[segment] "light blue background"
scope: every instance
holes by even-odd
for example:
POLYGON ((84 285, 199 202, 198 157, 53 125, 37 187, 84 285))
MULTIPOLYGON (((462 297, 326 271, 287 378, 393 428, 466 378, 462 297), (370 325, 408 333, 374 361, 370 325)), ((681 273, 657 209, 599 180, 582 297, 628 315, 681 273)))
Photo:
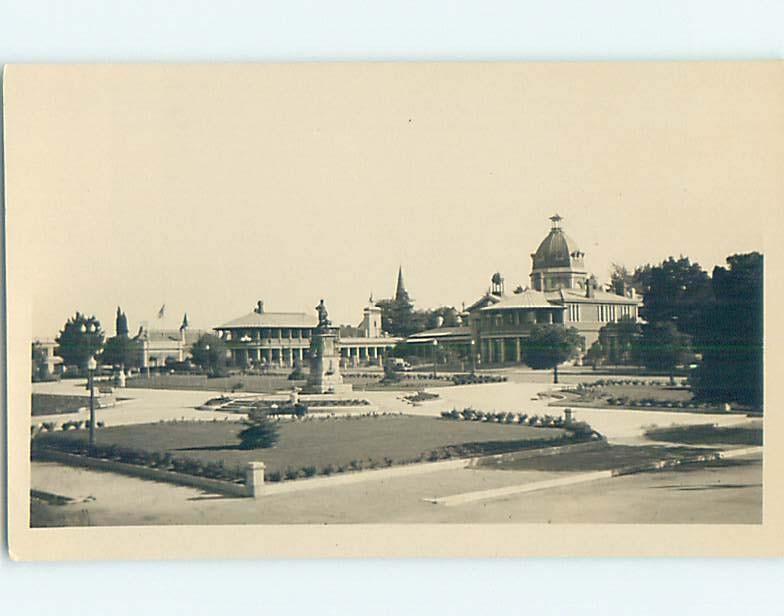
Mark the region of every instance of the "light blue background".
MULTIPOLYGON (((380 60, 621 59, 767 59, 784 57, 784 3, 776 1, 689 1, 435 2, 284 2, 152 0, 122 1, 23 1, 0 1, 0 62, 380 60)), ((112 614, 300 613, 323 614, 479 614, 497 610, 509 613, 655 614, 678 613, 741 614, 782 613, 780 589, 784 573, 782 561, 598 560, 221 562, 162 563, 18 564, 0 559, 0 613, 112 614)))

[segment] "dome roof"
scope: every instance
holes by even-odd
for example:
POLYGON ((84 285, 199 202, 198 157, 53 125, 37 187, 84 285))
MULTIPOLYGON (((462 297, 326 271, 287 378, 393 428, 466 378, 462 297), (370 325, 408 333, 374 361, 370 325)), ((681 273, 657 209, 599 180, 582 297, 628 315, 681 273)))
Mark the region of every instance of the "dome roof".
POLYGON ((551 218, 553 226, 549 233, 540 244, 533 256, 533 269, 538 269, 560 267, 569 267, 575 265, 581 266, 584 254, 580 250, 575 241, 567 235, 559 225, 561 218, 557 215, 551 218))

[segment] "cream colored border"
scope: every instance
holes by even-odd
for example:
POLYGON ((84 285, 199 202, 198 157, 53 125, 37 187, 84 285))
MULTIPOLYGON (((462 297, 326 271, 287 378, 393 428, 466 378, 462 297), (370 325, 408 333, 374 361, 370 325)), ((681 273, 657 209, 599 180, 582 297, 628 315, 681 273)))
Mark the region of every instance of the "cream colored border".
MULTIPOLYGON (((784 263, 780 238, 784 193, 784 97, 783 63, 767 63, 758 87, 775 89, 782 102, 780 116, 771 119, 770 145, 781 162, 777 177, 759 177, 758 182, 771 182, 779 199, 767 205, 764 248, 766 261, 766 336, 767 414, 765 420, 764 489, 764 523, 760 525, 501 525, 386 525, 202 526, 29 529, 29 405, 30 395, 29 350, 35 278, 34 260, 18 224, 19 206, 29 170, 14 167, 13 149, 15 141, 26 137, 14 133, 14 119, 5 117, 7 242, 8 388, 8 451, 9 540, 11 557, 25 560, 239 558, 263 557, 284 558, 340 557, 559 556, 781 556, 784 552, 784 483, 780 474, 784 468, 784 415, 782 411, 782 359, 778 349, 784 327, 779 304, 784 297, 780 272, 784 263)), ((624 64, 624 71, 644 71, 649 65, 624 64)), ((701 64, 690 67, 699 79, 701 64)), ((347 81, 334 87, 356 87, 347 81)), ((586 79, 590 79, 590 65, 585 65, 586 79)), ((26 70, 19 66, 9 69, 14 72, 26 70)), ((439 65, 431 65, 430 70, 439 71, 439 65)))

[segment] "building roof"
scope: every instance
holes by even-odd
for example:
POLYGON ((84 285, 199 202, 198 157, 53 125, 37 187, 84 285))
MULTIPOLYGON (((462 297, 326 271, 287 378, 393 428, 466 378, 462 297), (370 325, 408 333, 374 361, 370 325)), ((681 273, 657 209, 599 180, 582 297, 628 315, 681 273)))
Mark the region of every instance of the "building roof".
POLYGON ((470 339, 471 333, 471 329, 466 326, 458 326, 454 327, 444 327, 427 330, 413 334, 405 340, 412 343, 433 341, 435 339, 443 339, 448 338, 457 339, 465 337, 470 339))
POLYGON ((540 244, 533 256, 533 269, 539 269, 559 267, 570 267, 572 264, 572 255, 577 254, 581 254, 575 241, 570 237, 560 228, 557 227, 552 229, 540 244))
MULTIPOLYGON (((179 329, 152 329, 148 330, 144 330, 133 339, 144 339, 152 343, 165 342, 180 342, 181 338, 179 329)), ((195 330, 185 329, 185 345, 193 345, 204 332, 201 330, 195 330)))
POLYGON ((497 295, 493 294, 488 291, 480 298, 470 305, 464 309, 465 312, 470 313, 477 310, 481 309, 491 304, 494 304, 500 301, 501 297, 497 295))
POLYGON ((610 303, 630 305, 641 305, 641 297, 627 297, 597 289, 594 292, 593 297, 587 297, 584 289, 571 289, 565 288, 557 291, 547 292, 545 294, 549 301, 556 303, 568 302, 581 303, 610 303))
POLYGON ((253 312, 213 328, 214 329, 254 328, 269 327, 273 327, 312 328, 317 326, 318 321, 315 315, 310 315, 305 313, 285 312, 265 312, 261 313, 254 311, 253 312))
POLYGON ((392 336, 371 337, 357 336, 339 336, 339 344, 346 346, 350 345, 355 346, 366 346, 383 345, 388 346, 393 345, 402 340, 401 338, 392 336))
POLYGON ((497 303, 485 306, 481 311, 511 309, 526 309, 553 308, 555 307, 543 292, 529 289, 519 293, 502 297, 497 303))
POLYGON ((553 227, 532 256, 534 270, 551 268, 572 267, 583 267, 582 259, 584 255, 573 239, 566 234, 560 226, 562 218, 557 214, 550 218, 553 227))

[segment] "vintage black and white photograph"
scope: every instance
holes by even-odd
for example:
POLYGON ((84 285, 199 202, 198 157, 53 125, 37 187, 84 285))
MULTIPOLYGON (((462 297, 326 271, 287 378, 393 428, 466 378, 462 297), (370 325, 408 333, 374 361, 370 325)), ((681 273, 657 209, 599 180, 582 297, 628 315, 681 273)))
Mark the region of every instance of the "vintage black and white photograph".
POLYGON ((11 408, 15 442, 9 463, 24 480, 11 491, 27 528, 426 525, 548 526, 607 525, 763 527, 763 442, 767 442, 764 385, 764 240, 770 212, 781 206, 781 89, 769 86, 782 67, 774 63, 526 64, 347 64, 316 65, 10 66, 4 79, 9 302, 9 350, 9 385, 29 407, 11 408))

